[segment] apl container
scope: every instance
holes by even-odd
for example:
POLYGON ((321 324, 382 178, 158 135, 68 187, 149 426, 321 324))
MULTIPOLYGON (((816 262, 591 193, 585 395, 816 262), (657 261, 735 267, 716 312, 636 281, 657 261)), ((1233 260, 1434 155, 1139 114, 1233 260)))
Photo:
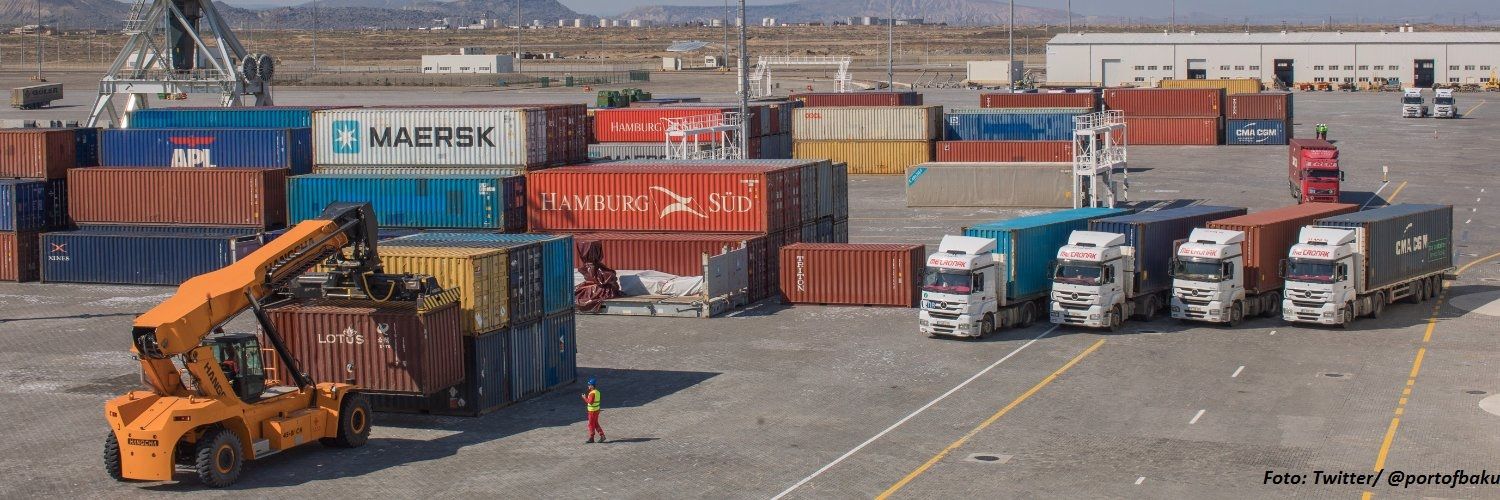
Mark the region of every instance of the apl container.
POLYGON ((379 225, 384 227, 524 230, 526 178, 521 176, 504 177, 495 175, 392 175, 313 174, 291 177, 288 188, 289 217, 293 223, 317 217, 332 202, 369 202, 375 211, 379 225))
POLYGON ((43 233, 40 242, 41 280, 45 282, 65 282, 144 285, 176 285, 187 279, 225 267, 262 246, 260 236, 243 228, 216 228, 202 227, 177 230, 166 228, 87 227, 79 230, 43 233))
POLYGON ((1132 145, 1217 145, 1221 137, 1219 130, 1219 117, 1162 117, 1130 116, 1126 115, 1125 119, 1127 144, 1132 145))
POLYGON ((442 242, 451 246, 485 248, 502 247, 520 243, 538 243, 541 248, 542 274, 541 290, 544 314, 550 314, 572 310, 574 306, 573 284, 574 254, 574 235, 524 234, 506 234, 471 232, 443 232, 439 231, 412 235, 402 238, 402 242, 442 242))
POLYGON ((17 232, 34 232, 46 229, 49 224, 48 210, 49 206, 48 189, 48 182, 44 180, 0 179, 0 231, 17 232))
POLYGON ((1050 92, 1028 93, 986 93, 980 95, 980 106, 986 108, 1084 108, 1091 111, 1098 109, 1098 93, 1092 92, 1076 92, 1064 93, 1050 92))
POLYGON ((77 166, 80 154, 77 150, 76 129, 22 129, 0 129, 0 177, 57 179, 66 177, 66 171, 77 166))
POLYGON ((824 160, 845 164, 849 174, 902 174, 908 166, 931 161, 933 153, 933 141, 851 141, 835 140, 823 141, 799 140, 794 143, 794 157, 799 159, 824 160))
POLYGON ((1359 234, 1364 269, 1354 276, 1364 279, 1363 290, 1371 290, 1452 268, 1454 251, 1452 205, 1399 204, 1317 220, 1316 226, 1355 229, 1359 234))
POLYGON ((1257 120, 1226 120, 1224 145, 1286 145, 1288 140, 1288 132, 1287 121, 1261 119, 1257 120))
POLYGON ((1051 290, 1050 263, 1055 259, 1058 249, 1065 244, 1072 231, 1087 229, 1091 220, 1131 213, 1129 209, 1095 208, 1080 208, 987 222, 964 228, 963 236, 995 239, 997 243, 995 253, 1003 255, 1004 269, 1002 273, 1005 279, 1008 301, 1015 302, 1033 299, 1046 295, 1051 290))
POLYGON ((1305 203, 1213 221, 1206 224, 1205 228, 1239 231, 1245 234, 1241 247, 1243 262, 1243 281, 1246 292, 1257 293, 1281 289, 1284 281, 1279 274, 1279 263, 1286 258, 1290 248, 1296 244, 1302 227, 1312 224, 1319 219, 1354 212, 1359 209, 1359 205, 1331 203, 1305 203))
POLYGON ((577 345, 575 315, 571 312, 566 312, 529 323, 514 326, 508 330, 510 337, 508 341, 511 397, 512 401, 520 401, 543 394, 553 389, 574 382, 577 376, 576 361, 577 345))
POLYGON ((1222 115, 1222 103, 1224 91, 1218 88, 1206 89, 1137 89, 1113 88, 1104 90, 1105 109, 1122 111, 1127 117, 1138 116, 1164 117, 1168 116, 1189 117, 1217 117, 1222 115))
POLYGON ((312 111, 319 109, 330 109, 330 107, 286 106, 257 106, 253 107, 183 107, 142 109, 131 112, 128 116, 128 128, 273 128, 312 128, 312 111))
POLYGON ((95 167, 70 170, 68 175, 69 213, 76 223, 129 224, 187 224, 278 228, 286 224, 286 169, 183 169, 95 167))
POLYGON ((119 167, 228 168, 288 168, 294 175, 311 172, 312 160, 311 130, 306 128, 290 129, 132 129, 104 129, 100 135, 101 159, 102 166, 119 167))
POLYGON ((879 106, 875 107, 806 107, 795 110, 792 132, 794 140, 801 141, 930 141, 940 137, 941 106, 879 106))
POLYGON ((780 248, 780 292, 784 301, 791 303, 866 305, 873 306, 916 307, 920 298, 921 277, 925 269, 925 245, 898 244, 798 243, 780 248))
POLYGON ((0 232, 0 281, 26 282, 39 280, 39 268, 40 264, 39 255, 39 232, 0 232))
POLYGON ((1247 214, 1245 208, 1200 205, 1138 213, 1094 220, 1090 221, 1090 230, 1126 235, 1126 245, 1132 247, 1135 255, 1135 289, 1138 295, 1152 293, 1171 288, 1170 263, 1175 254, 1175 241, 1187 238, 1193 228, 1202 227, 1210 221, 1247 214))
POLYGON ((548 164, 547 110, 542 108, 504 107, 381 107, 377 108, 345 108, 313 111, 315 161, 317 165, 473 166, 509 166, 532 167, 548 164))
POLYGON ((1226 96, 1224 110, 1225 117, 1230 120, 1280 120, 1289 121, 1294 117, 1293 96, 1290 92, 1268 92, 1265 93, 1231 94, 1226 96))
POLYGON ((739 166, 730 163, 660 162, 628 162, 556 168, 528 174, 527 212, 529 230, 542 232, 613 231, 703 231, 761 233, 800 223, 800 167, 754 163, 773 160, 749 160, 739 166))
POLYGON ((1033 163, 1072 162, 1072 140, 1043 141, 987 141, 940 141, 936 143, 935 162, 1018 162, 1033 163))
MULTIPOLYGON (((573 239, 579 242, 594 241, 600 243, 603 263, 616 270, 650 270, 681 276, 703 276, 703 255, 713 256, 744 247, 747 251, 748 281, 752 300, 762 298, 770 293, 772 262, 777 256, 767 236, 705 233, 636 233, 596 232, 574 234, 573 239)), ((570 262, 575 269, 584 263, 576 254, 570 252, 570 262)))
POLYGON ((991 141, 995 140, 1016 141, 1072 141, 1075 117, 1090 111, 1086 108, 951 108, 944 115, 943 139, 951 141, 991 141))
POLYGON ((810 92, 794 93, 789 96, 790 99, 802 102, 805 107, 858 107, 881 106, 919 106, 923 104, 923 95, 914 91, 857 91, 855 92, 810 92))
POLYGON ((509 262, 506 248, 441 248, 382 245, 378 250, 385 272, 433 275, 441 287, 458 290, 461 314, 460 327, 464 335, 478 335, 501 329, 509 324, 509 262))
POLYGON ((1060 208, 1072 206, 1071 198, 1073 177, 1071 163, 947 163, 936 162, 921 164, 908 168, 906 179, 906 199, 908 207, 1025 207, 1060 208))
POLYGON ((460 242, 416 239, 409 237, 384 240, 380 244, 381 248, 401 246, 436 248, 498 248, 505 249, 507 258, 508 298, 507 305, 511 322, 518 323, 534 320, 543 316, 543 299, 545 292, 543 285, 542 248, 537 242, 460 242))

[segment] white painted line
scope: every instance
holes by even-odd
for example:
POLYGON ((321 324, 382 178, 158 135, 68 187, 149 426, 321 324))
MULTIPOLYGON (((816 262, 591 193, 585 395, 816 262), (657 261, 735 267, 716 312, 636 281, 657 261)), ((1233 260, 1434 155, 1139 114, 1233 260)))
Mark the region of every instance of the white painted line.
POLYGON ((801 480, 774 496, 771 500, 779 500, 843 461, 862 449, 958 391, 1044 337, 1055 331, 1061 325, 1054 325, 1041 334, 1027 342, 951 389, 896 422, 801 480))
POLYGON ((1142 476, 1136 480, 1134 484, 1139 485, 1143 483, 1146 477, 1142 476))
POLYGON ((1269 333, 1273 336, 1278 332, 1274 330, 1269 333))
POLYGON ((1206 411, 1206 409, 1200 409, 1190 421, 1188 425, 1192 425, 1196 423, 1206 411))
POLYGON ((1231 378, 1237 378, 1240 373, 1242 372, 1245 367, 1246 366, 1241 365, 1235 370, 1231 376, 1231 378))

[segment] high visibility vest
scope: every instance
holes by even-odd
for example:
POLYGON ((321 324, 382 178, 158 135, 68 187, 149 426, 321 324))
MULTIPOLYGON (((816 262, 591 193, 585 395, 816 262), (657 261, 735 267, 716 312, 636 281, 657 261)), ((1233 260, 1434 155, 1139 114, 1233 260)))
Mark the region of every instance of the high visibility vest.
POLYGON ((589 395, 590 395, 591 402, 587 403, 587 411, 594 412, 599 411, 601 403, 599 390, 595 389, 590 391, 589 395))

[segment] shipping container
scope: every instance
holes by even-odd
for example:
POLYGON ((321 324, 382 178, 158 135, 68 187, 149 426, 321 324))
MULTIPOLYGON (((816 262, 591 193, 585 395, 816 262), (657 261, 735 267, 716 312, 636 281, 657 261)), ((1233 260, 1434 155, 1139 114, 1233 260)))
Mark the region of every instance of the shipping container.
POLYGON ((989 93, 981 94, 980 105, 985 108, 1084 108, 1091 111, 1098 109, 1098 94, 1092 90, 1088 92, 1073 92, 1065 93, 1049 92, 1027 93, 989 93))
POLYGON ((1105 109, 1122 111, 1127 117, 1138 116, 1165 117, 1169 116, 1184 117, 1217 117, 1222 115, 1222 102, 1224 94, 1223 89, 1138 89, 1113 88, 1104 90, 1105 109))
POLYGON ((805 107, 796 110, 792 130, 793 138, 798 141, 928 141, 940 138, 942 106, 883 106, 879 107, 805 107))
POLYGON ((74 134, 74 139, 77 167, 87 167, 98 166, 100 153, 99 144, 100 129, 92 127, 73 127, 59 130, 71 130, 74 134))
POLYGON ((1210 221, 1246 214, 1245 208, 1199 205, 1179 208, 1137 213, 1094 220, 1090 221, 1090 230, 1126 235, 1126 245, 1133 248, 1135 266, 1134 275, 1136 296, 1140 296, 1171 288, 1170 263, 1175 256, 1176 241, 1186 239, 1194 228, 1202 227, 1210 221))
POLYGON ((40 252, 40 233, 34 232, 0 232, 0 281, 29 282, 39 280, 40 252))
POLYGON ((1226 96, 1224 110, 1225 117, 1230 120, 1280 120, 1289 121, 1294 119, 1293 94, 1289 92, 1268 92, 1264 93, 1231 94, 1226 96))
POLYGON ((466 176, 507 177, 525 175, 528 169, 521 167, 444 167, 422 166, 362 166, 346 165, 324 166, 319 165, 313 168, 313 172, 317 174, 350 175, 403 176, 401 175, 426 177, 443 176, 466 176))
POLYGON ((572 383, 577 377, 576 362, 577 343, 575 316, 571 311, 543 318, 539 321, 514 326, 508 330, 510 337, 508 344, 509 357, 511 400, 520 401, 543 394, 557 387, 572 383))
POLYGON ((304 174, 312 171, 311 129, 132 129, 104 129, 100 135, 101 165, 111 167, 235 168, 288 168, 292 174, 304 174))
POLYGON ((48 182, 44 180, 0 179, 0 232, 34 232, 46 229, 49 225, 49 215, 48 182))
POLYGON ((800 165, 794 168, 788 161, 756 164, 757 160, 749 160, 744 163, 660 162, 620 162, 550 169, 528 174, 528 227, 533 231, 703 231, 756 233, 771 231, 794 224, 800 219, 800 165))
POLYGON ((1079 208, 1048 213, 984 222, 963 229, 963 236, 995 239, 997 246, 994 253, 1000 254, 1005 267, 1001 274, 1005 278, 1007 303, 1011 303, 1034 299, 1048 294, 1051 288, 1050 264, 1056 257, 1058 248, 1065 245, 1072 231, 1087 229, 1091 220, 1127 214, 1132 210, 1108 208, 1079 208))
POLYGON ((501 105, 505 107, 536 109, 544 110, 545 115, 544 137, 546 144, 546 165, 554 166, 579 163, 587 160, 587 147, 591 134, 590 129, 586 127, 585 118, 588 110, 584 104, 525 104, 523 105, 501 105))
MULTIPOLYGON (((668 106, 649 108, 628 108, 602 109, 595 111, 594 118, 593 139, 599 143, 616 142, 635 142, 664 143, 669 118, 675 119, 700 117, 698 124, 705 126, 721 125, 724 112, 738 112, 737 108, 695 104, 691 106, 679 107, 668 106)), ((699 141, 711 141, 711 134, 703 133, 696 136, 699 141)), ((752 136, 759 135, 752 131, 752 136)))
POLYGON ((73 228, 74 223, 69 214, 67 180, 66 178, 47 179, 47 188, 45 204, 47 229, 52 230, 69 229, 73 228))
MULTIPOLYGON (((635 233, 595 232, 574 234, 573 239, 578 242, 595 241, 600 244, 603 264, 617 270, 647 270, 682 276, 701 276, 703 272, 703 255, 713 256, 743 247, 747 249, 749 292, 752 301, 766 297, 770 292, 772 262, 777 256, 769 238, 764 235, 701 233, 635 233)), ((575 254, 570 252, 572 268, 582 267, 583 261, 575 254)))
POLYGON ((1216 145, 1220 142, 1219 118, 1213 117, 1151 117, 1126 115, 1125 120, 1127 145, 1216 145))
POLYGON ((935 162, 1003 162, 1036 163, 1072 162, 1072 140, 1040 141, 987 141, 940 141, 936 143, 935 154, 935 162))
POLYGON ((313 112, 315 153, 314 158, 317 165, 472 166, 498 167, 503 166, 535 167, 548 164, 547 109, 533 107, 381 107, 317 110, 313 112))
MULTIPOLYGON (((663 142, 613 142, 607 143, 588 144, 588 159, 592 161, 642 159, 659 159, 667 157, 667 145, 663 142)), ((713 144, 704 142, 696 145, 689 144, 689 152, 699 152, 711 150, 713 144)))
POLYGON ((77 148, 75 129, 23 129, 0 129, 0 177, 53 179, 66 177, 67 170, 78 166, 79 155, 77 148))
POLYGON ((1160 81, 1160 89, 1219 89, 1228 94, 1244 94, 1261 92, 1263 88, 1261 80, 1257 78, 1233 78, 1231 79, 1164 79, 1160 81))
POLYGON ((804 182, 810 176, 813 180, 814 187, 813 191, 817 193, 816 210, 813 211, 816 217, 832 217, 835 209, 833 201, 835 195, 834 191, 840 189, 848 189, 849 179, 846 177, 842 179, 836 179, 833 162, 827 161, 821 161, 811 168, 811 174, 806 170, 801 171, 804 182))
POLYGON ((573 235, 534 234, 509 234, 470 232, 452 232, 434 231, 402 237, 402 241, 427 242, 445 242, 457 247, 470 246, 481 248, 503 247, 511 244, 536 242, 542 246, 542 288, 544 315, 574 309, 573 284, 574 256, 573 235))
POLYGON ((1318 219, 1355 212, 1359 209, 1359 205, 1331 203, 1308 203, 1252 213, 1246 215, 1210 221, 1205 228, 1239 231, 1245 234, 1241 247, 1243 262, 1243 281, 1246 292, 1253 294, 1282 289, 1283 281, 1279 274, 1279 263, 1286 258, 1289 250, 1297 242, 1301 227, 1313 224, 1318 219))
POLYGON ((70 170, 68 177, 69 215, 78 223, 114 223, 218 225, 278 228, 286 224, 286 169, 184 169, 95 167, 70 170))
POLYGON ((899 175, 904 173, 907 167, 932 160, 933 142, 929 141, 845 141, 841 140, 823 141, 797 140, 794 144, 794 157, 800 159, 822 159, 845 164, 849 174, 886 174, 899 175))
POLYGON ((951 108, 943 114, 943 139, 950 141, 1072 141, 1074 127, 1074 117, 1090 112, 1085 108, 951 108))
POLYGON ((920 298, 921 277, 925 269, 925 246, 917 244, 798 243, 780 248, 780 290, 783 301, 789 303, 834 304, 907 307, 916 307, 920 298))
POLYGON ((176 285, 190 278, 225 267, 261 247, 261 238, 255 233, 239 228, 201 228, 136 230, 107 227, 87 227, 79 230, 43 233, 40 244, 41 280, 45 282, 63 282, 146 285, 176 285))
POLYGON ((845 219, 833 219, 831 224, 832 232, 831 242, 838 243, 845 243, 849 242, 849 222, 847 218, 845 219))
POLYGON ((1353 229, 1359 233, 1363 270, 1355 275, 1364 279, 1362 290, 1372 290, 1400 283, 1421 276, 1440 272, 1453 268, 1455 247, 1452 237, 1453 223, 1453 208, 1449 205, 1399 204, 1317 220, 1316 226, 1353 229))
POLYGON ((536 242, 461 242, 415 239, 408 237, 403 237, 380 242, 381 248, 401 246, 412 247, 443 248, 501 248, 506 250, 508 299, 507 306, 511 323, 518 323, 530 321, 540 318, 543 314, 543 303, 544 289, 541 245, 536 242))
POLYGON ((313 126, 312 114, 315 109, 333 109, 329 107, 290 106, 255 106, 251 107, 182 107, 138 109, 128 114, 128 128, 269 128, 273 129, 292 128, 309 128, 313 126))
POLYGON ((287 194, 290 220, 294 223, 318 217, 331 202, 369 202, 375 211, 379 225, 383 227, 493 229, 522 232, 525 228, 525 206, 526 178, 522 176, 396 175, 312 174, 290 178, 287 194))
POLYGON ((945 163, 936 162, 921 164, 908 168, 906 180, 906 201, 908 207, 1019 207, 1062 208, 1072 206, 1071 200, 1073 176, 1071 163, 945 163))
POLYGON ((481 335, 509 325, 509 304, 510 300, 507 250, 502 248, 442 248, 382 245, 378 250, 385 272, 433 275, 441 287, 458 290, 461 315, 460 327, 464 335, 481 335))
POLYGON ((912 91, 857 91, 853 92, 808 92, 792 93, 789 98, 800 102, 807 107, 859 107, 882 106, 920 106, 924 103, 922 94, 912 91))
POLYGON ((838 161, 834 161, 832 164, 834 183, 833 181, 833 217, 836 219, 847 219, 849 215, 849 201, 848 197, 849 177, 849 170, 846 162, 838 161))
POLYGON ((511 336, 508 329, 480 336, 463 337, 465 381, 447 391, 438 393, 436 409, 440 412, 476 416, 495 410, 513 402, 510 395, 510 384, 511 380, 508 344, 511 336))
POLYGON ((292 357, 298 360, 299 366, 313 381, 351 383, 363 391, 428 395, 453 386, 464 380, 462 337, 459 331, 460 313, 454 292, 427 301, 311 300, 270 308, 266 314, 292 357))
POLYGON ((1287 122, 1279 120, 1256 119, 1258 120, 1226 120, 1224 144, 1229 145, 1287 145, 1289 128, 1287 122))

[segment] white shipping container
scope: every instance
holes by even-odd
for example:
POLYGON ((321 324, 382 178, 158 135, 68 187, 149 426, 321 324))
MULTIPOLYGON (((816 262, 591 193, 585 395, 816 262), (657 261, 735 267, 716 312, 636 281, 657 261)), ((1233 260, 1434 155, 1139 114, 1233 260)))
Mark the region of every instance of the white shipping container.
POLYGON ((941 119, 941 106, 883 106, 879 107, 810 107, 796 109, 794 113, 793 136, 794 140, 933 140, 939 138, 941 119))
POLYGON ((464 175, 473 176, 477 175, 506 176, 525 175, 528 169, 516 167, 452 167, 430 166, 369 166, 333 165, 331 166, 314 166, 313 173, 319 174, 358 175, 464 175))
POLYGON ((1024 67, 1022 61, 994 60, 987 61, 967 61, 967 82, 980 85, 1006 85, 1023 79, 1024 67))
POLYGON ((404 166, 505 166, 527 167, 543 165, 547 160, 547 112, 540 108, 458 108, 424 107, 420 108, 355 108, 319 110, 313 113, 315 163, 319 165, 404 166))

